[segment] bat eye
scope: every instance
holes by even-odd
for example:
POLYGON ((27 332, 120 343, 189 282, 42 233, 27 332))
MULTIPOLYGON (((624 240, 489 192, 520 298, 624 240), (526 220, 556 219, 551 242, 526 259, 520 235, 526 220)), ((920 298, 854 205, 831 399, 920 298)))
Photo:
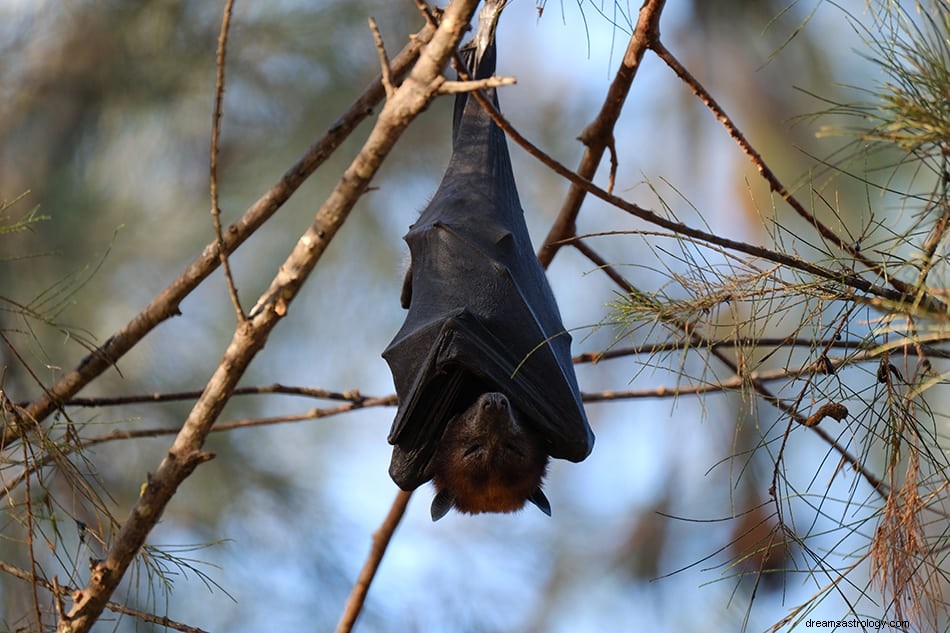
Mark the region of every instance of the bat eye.
POLYGON ((463 458, 470 457, 478 451, 480 447, 478 444, 472 444, 467 448, 463 454, 463 458))
POLYGON ((515 444, 511 442, 506 442, 502 445, 505 451, 516 455, 521 458, 525 457, 524 451, 519 447, 515 444))

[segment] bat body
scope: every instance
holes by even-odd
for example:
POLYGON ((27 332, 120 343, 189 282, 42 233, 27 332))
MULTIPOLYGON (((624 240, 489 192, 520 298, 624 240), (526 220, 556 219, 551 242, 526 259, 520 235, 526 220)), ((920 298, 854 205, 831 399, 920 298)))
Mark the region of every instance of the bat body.
MULTIPOLYGON (((475 100, 464 93, 456 98, 453 126, 453 154, 437 192, 405 237, 411 252, 411 266, 402 295, 408 318, 383 354, 392 371, 400 404, 388 440, 394 446, 390 474, 399 487, 409 491, 434 478, 438 493, 431 512, 436 519, 453 506, 468 513, 513 511, 532 501, 545 511, 548 503, 539 489, 549 456, 581 462, 591 451, 594 439, 583 408, 570 355, 571 338, 564 329, 553 294, 532 249, 515 184, 505 137, 475 100)), ((495 67, 494 22, 486 36, 483 22, 470 47, 462 52, 475 79, 491 76, 495 67)), ((492 89, 488 94, 497 106, 497 97, 492 89)))

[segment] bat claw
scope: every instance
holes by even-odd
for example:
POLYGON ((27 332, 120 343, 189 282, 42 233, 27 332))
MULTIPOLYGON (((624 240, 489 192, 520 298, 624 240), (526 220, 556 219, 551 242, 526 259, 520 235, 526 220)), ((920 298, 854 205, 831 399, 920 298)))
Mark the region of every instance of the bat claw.
POLYGON ((546 497, 540 487, 538 487, 533 491, 528 500, 541 510, 545 514, 549 517, 551 516, 551 509, 549 500, 546 497))
POLYGON ((454 506, 455 502, 454 496, 447 490, 441 490, 435 496, 430 507, 430 515, 433 522, 437 521, 446 515, 450 509, 454 506))

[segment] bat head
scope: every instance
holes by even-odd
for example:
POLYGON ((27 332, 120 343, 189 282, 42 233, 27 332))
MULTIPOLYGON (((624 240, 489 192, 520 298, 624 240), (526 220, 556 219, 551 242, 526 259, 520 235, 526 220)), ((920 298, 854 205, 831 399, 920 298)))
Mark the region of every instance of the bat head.
POLYGON ((454 507, 460 512, 474 514, 485 512, 511 512, 519 510, 529 501, 550 516, 550 505, 540 488, 549 457, 541 442, 529 428, 520 421, 520 415, 503 393, 489 392, 481 395, 467 408, 449 421, 433 459, 433 482, 437 491, 431 507, 432 520, 438 520, 454 507))

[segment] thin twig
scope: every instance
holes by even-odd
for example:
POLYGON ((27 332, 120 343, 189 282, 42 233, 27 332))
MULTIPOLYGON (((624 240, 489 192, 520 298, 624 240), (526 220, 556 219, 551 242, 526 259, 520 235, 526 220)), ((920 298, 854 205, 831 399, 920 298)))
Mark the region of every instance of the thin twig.
MULTIPOLYGON (((795 423, 811 428, 817 432, 816 423, 812 424, 812 417, 804 418, 794 415, 790 415, 785 427, 778 449, 773 461, 772 474, 769 490, 769 494, 773 500, 776 514, 780 522, 784 522, 784 513, 778 489, 779 481, 784 462, 786 449, 789 443, 792 429, 795 423)), ((852 304, 840 317, 834 332, 834 337, 839 336, 849 319, 854 307, 852 304)), ((793 411, 797 413, 810 385, 810 379, 800 391, 799 395, 789 407, 793 411)), ((882 489, 880 480, 872 474, 867 479, 884 498, 888 495, 890 489, 882 489)), ((848 451, 839 450, 839 454, 857 468, 856 458, 850 456, 848 451)), ((826 346, 821 352, 819 359, 827 360, 827 353, 831 347, 826 346)), ((828 361, 828 368, 834 370, 833 365, 828 361)), ((833 445, 837 446, 836 440, 833 445)))
MULTIPOLYGON (((319 399, 346 401, 360 403, 373 398, 370 396, 364 396, 357 390, 338 392, 316 388, 291 386, 276 383, 269 385, 239 387, 234 390, 233 395, 281 394, 319 399)), ((63 403, 64 406, 97 407, 112 406, 143 403, 157 403, 188 400, 195 400, 200 397, 202 390, 192 390, 177 392, 158 392, 150 394, 137 394, 124 396, 106 397, 74 398, 63 403)))
MULTIPOLYGON (((923 291, 929 274, 938 260, 934 257, 938 247, 945 237, 950 226, 950 205, 943 203, 943 211, 931 230, 927 238, 922 245, 922 262, 916 284, 919 292, 923 291)), ((943 156, 945 176, 941 180, 941 189, 940 198, 945 200, 950 186, 950 181, 946 176, 946 169, 947 155, 943 156)))
MULTIPOLYGON (((767 348, 804 347, 813 349, 823 347, 830 349, 849 349, 867 352, 876 350, 878 346, 863 341, 835 340, 825 340, 802 337, 788 336, 790 337, 741 337, 711 341, 707 340, 707 348, 746 348, 750 347, 767 348)), ((604 351, 578 354, 572 359, 575 364, 591 363, 595 364, 602 361, 640 354, 649 355, 664 352, 683 350, 685 344, 681 341, 666 341, 635 346, 610 349, 604 351)), ((950 357, 950 350, 934 350, 946 357, 950 357)))
POLYGON ((403 517, 412 493, 407 491, 399 490, 382 525, 373 535, 371 549, 365 562, 346 602, 343 613, 336 629, 336 633, 349 633, 361 611, 370 586, 395 530, 403 517))
POLYGON ((636 289, 612 266, 608 263, 591 247, 582 240, 578 239, 570 242, 573 246, 593 263, 613 281, 628 294, 633 294, 637 293, 636 289))
POLYGON ((374 18, 371 15, 368 19, 369 26, 372 32, 380 63, 381 71, 381 79, 387 98, 392 97, 396 90, 392 79, 390 62, 385 47, 383 39, 377 24, 374 18))
POLYGON ((223 14, 216 56, 216 70, 215 99, 212 117, 212 124, 210 158, 210 190, 212 207, 211 211, 216 239, 216 246, 220 262, 222 266, 229 294, 239 322, 245 322, 247 318, 241 305, 224 244, 220 214, 218 191, 218 178, 217 163, 219 148, 220 125, 223 106, 225 63, 228 35, 233 9, 233 0, 227 0, 223 14))
MULTIPOLYGON (((12 444, 12 440, 23 435, 38 426, 38 422, 31 413, 29 408, 13 408, 9 410, 14 414, 14 424, 4 423, 2 434, 0 438, 0 449, 7 448, 12 444)), ((23 357, 18 350, 0 328, 0 339, 34 383, 40 386, 43 391, 43 397, 49 397, 50 393, 32 367, 23 357)), ((5 409, 9 400, 7 396, 3 394, 5 409)), ((64 413, 64 417, 69 421, 69 416, 64 413)))
MULTIPOLYGON (((790 336, 786 337, 743 337, 704 341, 707 348, 764 347, 782 348, 787 346, 832 349, 849 349, 868 352, 882 348, 879 344, 845 339, 818 339, 790 336)), ((239 387, 234 390, 234 396, 276 394, 359 403, 376 399, 376 396, 368 396, 355 389, 340 392, 318 388, 275 384, 239 387)), ((197 399, 202 394, 201 389, 175 392, 158 392, 120 396, 80 397, 64 401, 62 406, 89 407, 102 407, 149 403, 160 403, 197 399)), ((578 354, 571 359, 574 364, 596 363, 627 356, 682 350, 684 343, 680 341, 666 341, 578 354)), ((892 344, 885 349, 890 351, 908 346, 917 347, 922 355, 933 358, 950 358, 950 350, 914 342, 892 344)), ((593 251, 585 248, 579 250, 593 256, 592 261, 604 261, 593 251)), ((628 293, 632 287, 618 275, 614 282, 627 284, 628 293)), ((27 403, 16 403, 20 408, 25 407, 27 403)), ((607 264, 597 265, 602 268, 609 268, 607 264)))
MULTIPOLYGON (((826 366, 810 363, 796 370, 782 368, 765 371, 755 371, 744 375, 736 374, 728 378, 712 382, 689 385, 661 386, 653 388, 634 390, 590 392, 582 392, 582 398, 585 403, 627 399, 675 398, 685 395, 695 395, 731 391, 744 388, 750 382, 759 383, 773 382, 780 380, 797 380, 817 374, 826 373, 826 366)), ((853 363, 855 359, 842 359, 829 360, 831 368, 835 369, 853 363)), ((801 417, 803 425, 807 418, 801 417)))
MULTIPOLYGON (((99 347, 82 359, 75 369, 67 372, 28 407, 29 418, 40 422, 60 408, 61 404, 109 368, 159 324, 180 313, 178 305, 220 265, 216 241, 207 245, 201 254, 173 281, 153 298, 147 306, 99 347)), ((224 233, 224 252, 232 253, 269 219, 303 183, 343 142, 358 125, 369 116, 385 96, 380 77, 376 78, 351 105, 344 115, 331 126, 278 181, 245 212, 242 217, 224 233)), ((435 28, 428 24, 411 37, 410 41, 392 63, 393 76, 397 78, 404 76, 418 58, 419 52, 432 38, 435 28)), ((20 436, 22 430, 8 426, 3 429, 0 447, 7 446, 20 436)))
POLYGON ((64 605, 63 596, 65 592, 62 589, 59 584, 57 575, 54 574, 52 580, 52 586, 51 590, 54 598, 55 611, 58 618, 62 619, 66 617, 66 613, 64 605))
POLYGON ((805 208, 797 198, 791 194, 748 141, 732 120, 692 74, 686 69, 668 49, 657 39, 651 45, 652 49, 694 93, 726 129, 728 133, 747 156, 773 191, 777 194, 803 218, 817 230, 821 236, 877 274, 905 297, 917 297, 929 310, 946 313, 947 307, 943 302, 922 290, 918 291, 914 287, 891 275, 883 265, 868 258, 853 242, 842 238, 805 208))
MULTIPOLYGON (((892 308, 906 304, 908 296, 902 293, 876 284, 856 274, 842 270, 832 270, 783 252, 728 238, 669 219, 612 194, 574 172, 539 148, 520 133, 507 120, 480 92, 476 91, 473 96, 508 137, 553 171, 594 196, 634 216, 679 235, 772 262, 873 295, 869 302, 885 300, 893 303, 892 308)), ((559 237, 558 242, 564 243, 573 236, 559 237)), ((931 316, 944 315, 943 310, 931 316)), ((936 304, 928 307, 940 307, 936 304)))
MULTIPOLYGON (((329 408, 312 408, 300 413, 258 418, 244 418, 216 424, 208 432, 215 433, 264 426, 270 426, 288 423, 322 419, 336 415, 367 408, 377 407, 396 406, 397 400, 395 395, 374 398, 367 398, 359 402, 349 403, 329 408)), ((146 429, 117 430, 106 435, 88 438, 82 441, 81 448, 97 444, 118 440, 159 437, 178 434, 180 428, 153 428, 146 429)))
MULTIPOLYGON (((34 545, 34 513, 29 475, 25 480, 25 501, 26 511, 27 543, 30 561, 30 578, 37 630, 41 632, 44 628, 39 601, 37 582, 37 569, 38 565, 35 554, 34 545)), ((21 444, 23 455, 23 464, 30 464, 29 445, 26 441, 21 444)))
MULTIPOLYGON (((693 349, 708 349, 710 354, 721 362, 738 377, 745 377, 759 396, 789 416, 790 420, 788 432, 792 421, 804 425, 809 418, 800 413, 795 406, 789 404, 771 392, 760 380, 752 378, 750 374, 740 370, 739 364, 719 349, 713 346, 698 332, 687 324, 675 319, 663 319, 685 332, 693 349)), ((819 426, 808 427, 817 434, 848 463, 883 497, 887 496, 889 489, 877 476, 866 468, 860 460, 837 442, 833 437, 819 426)), ((638 290, 623 278, 618 284, 628 293, 640 294, 638 290)), ((606 266, 603 259, 587 246, 585 253, 593 256, 592 260, 600 266, 606 266)))
POLYGON ((458 81, 446 80, 440 88, 439 93, 443 95, 454 94, 504 86, 513 85, 517 83, 517 78, 508 76, 503 77, 499 76, 493 76, 487 78, 476 80, 458 81))
POLYGON ((609 151, 609 162, 610 166, 608 178, 607 192, 613 194, 619 162, 618 161, 614 137, 612 134, 607 144, 607 148, 609 151))

